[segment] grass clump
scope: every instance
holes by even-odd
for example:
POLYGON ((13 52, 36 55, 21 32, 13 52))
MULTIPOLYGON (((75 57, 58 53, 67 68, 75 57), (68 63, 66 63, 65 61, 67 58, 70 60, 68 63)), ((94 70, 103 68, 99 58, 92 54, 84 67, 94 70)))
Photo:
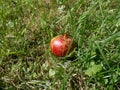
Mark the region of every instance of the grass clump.
POLYGON ((2 0, 0 3, 0 89, 13 89, 22 89, 26 90, 30 89, 37 90, 37 89, 44 90, 42 89, 49 90, 98 90, 119 90, 120 88, 120 27, 120 11, 119 6, 120 0, 86 0, 88 1, 80 0, 50 0, 16 0, 2 0), (78 45, 76 53, 76 58, 69 60, 62 60, 52 55, 49 49, 49 45, 50 41, 54 36, 60 34, 64 34, 62 33, 67 33, 76 41, 78 45))

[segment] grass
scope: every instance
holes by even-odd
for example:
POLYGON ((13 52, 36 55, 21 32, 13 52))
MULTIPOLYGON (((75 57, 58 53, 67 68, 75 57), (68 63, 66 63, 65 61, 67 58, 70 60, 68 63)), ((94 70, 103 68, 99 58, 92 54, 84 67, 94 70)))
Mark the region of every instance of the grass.
POLYGON ((120 0, 50 0, 52 1, 46 0, 2 0, 0 3, 0 90, 15 90, 19 89, 26 90, 120 90, 120 8, 119 10, 120 4, 120 0), (55 36, 61 34, 65 33, 69 34, 76 42, 78 46, 77 50, 75 52, 76 57, 70 60, 66 59, 62 60, 59 58, 51 54, 49 47, 50 40, 55 36))

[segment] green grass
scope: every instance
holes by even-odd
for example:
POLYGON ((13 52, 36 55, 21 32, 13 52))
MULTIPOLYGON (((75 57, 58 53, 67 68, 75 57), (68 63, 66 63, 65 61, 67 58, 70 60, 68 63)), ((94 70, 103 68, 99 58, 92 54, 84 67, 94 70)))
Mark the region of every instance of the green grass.
POLYGON ((120 0, 51 0, 49 3, 49 0, 1 0, 0 3, 0 90, 45 90, 106 90, 120 90, 120 8, 120 0), (69 34, 76 42, 78 47, 75 53, 76 57, 69 60, 66 58, 63 60, 51 54, 49 47, 50 40, 55 36, 61 34, 65 33, 69 34))

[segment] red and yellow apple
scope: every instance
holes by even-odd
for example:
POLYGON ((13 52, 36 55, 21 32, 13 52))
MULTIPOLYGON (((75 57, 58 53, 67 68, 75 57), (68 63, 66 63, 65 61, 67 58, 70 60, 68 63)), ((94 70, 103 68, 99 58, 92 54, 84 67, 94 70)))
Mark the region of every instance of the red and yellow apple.
POLYGON ((59 57, 63 57, 67 55, 71 52, 73 51, 76 46, 75 42, 73 41, 71 37, 65 34, 63 35, 59 35, 53 38, 50 43, 50 47, 51 51, 55 56, 59 57))

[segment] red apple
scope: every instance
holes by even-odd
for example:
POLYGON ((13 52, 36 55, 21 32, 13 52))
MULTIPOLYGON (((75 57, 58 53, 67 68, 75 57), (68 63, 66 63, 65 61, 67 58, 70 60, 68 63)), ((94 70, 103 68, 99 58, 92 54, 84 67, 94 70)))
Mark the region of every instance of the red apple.
POLYGON ((73 51, 75 47, 76 47, 75 42, 73 42, 72 38, 69 36, 65 34, 63 35, 59 35, 53 38, 50 43, 50 47, 51 51, 55 56, 62 57, 66 56, 68 54, 73 51))

